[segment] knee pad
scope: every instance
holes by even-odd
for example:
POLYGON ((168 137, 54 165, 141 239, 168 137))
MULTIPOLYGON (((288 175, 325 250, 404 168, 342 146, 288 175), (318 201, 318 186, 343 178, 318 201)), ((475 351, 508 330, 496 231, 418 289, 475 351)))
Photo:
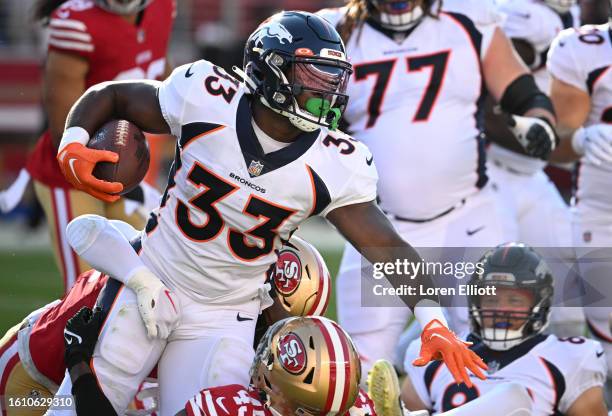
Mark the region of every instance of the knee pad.
POLYGON ((80 255, 89 248, 98 237, 101 232, 108 226, 108 220, 105 218, 98 215, 90 214, 85 214, 73 219, 67 226, 66 230, 67 240, 76 253, 80 255))
POLYGON ((165 341, 148 339, 143 322, 138 311, 136 303, 126 303, 115 306, 118 310, 112 311, 106 323, 96 349, 94 357, 98 356, 120 371, 130 376, 134 376, 144 371, 149 372, 148 367, 156 363, 150 363, 152 353, 157 344, 165 341))

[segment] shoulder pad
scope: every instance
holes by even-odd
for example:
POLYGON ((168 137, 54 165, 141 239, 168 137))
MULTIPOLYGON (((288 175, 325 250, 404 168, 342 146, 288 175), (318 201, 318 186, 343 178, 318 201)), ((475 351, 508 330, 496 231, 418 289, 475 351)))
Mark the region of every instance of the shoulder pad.
POLYGON ((559 31, 563 29, 563 24, 560 18, 554 11, 544 4, 523 0, 513 0, 501 4, 499 10, 503 17, 502 28, 507 36, 511 38, 520 38, 532 44, 537 52, 541 53, 547 50, 559 31))
POLYGON ((498 12, 493 0, 444 0, 442 10, 444 11, 462 14, 469 18, 478 26, 484 26, 501 23, 501 16, 498 12))
POLYGON ((158 95, 163 114, 172 130, 172 134, 179 137, 183 125, 195 122, 205 122, 223 125, 234 125, 236 120, 236 108, 245 91, 244 87, 238 80, 221 68, 204 59, 192 63, 183 65, 175 69, 170 76, 159 87, 158 95))
POLYGON ((335 27, 339 24, 343 17, 345 16, 347 9, 346 7, 340 7, 336 8, 328 8, 320 10, 316 14, 324 18, 328 21, 335 27))
POLYGON ((83 56, 88 56, 95 50, 95 36, 96 28, 105 25, 99 21, 100 13, 100 9, 96 7, 95 3, 90 0, 70 0, 59 7, 51 14, 49 22, 49 48, 83 56))

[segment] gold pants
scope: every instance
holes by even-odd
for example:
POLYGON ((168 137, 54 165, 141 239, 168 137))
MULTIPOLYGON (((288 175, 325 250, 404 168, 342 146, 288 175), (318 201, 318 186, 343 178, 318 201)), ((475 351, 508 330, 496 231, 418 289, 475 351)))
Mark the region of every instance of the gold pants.
POLYGON ((51 398, 53 395, 48 389, 32 379, 25 370, 19 358, 17 350, 17 333, 23 323, 20 323, 7 331, 0 341, 0 396, 3 396, 3 401, 0 405, 2 409, 2 416, 40 416, 44 414, 48 406, 36 407, 31 406, 32 402, 28 404, 28 400, 51 398))

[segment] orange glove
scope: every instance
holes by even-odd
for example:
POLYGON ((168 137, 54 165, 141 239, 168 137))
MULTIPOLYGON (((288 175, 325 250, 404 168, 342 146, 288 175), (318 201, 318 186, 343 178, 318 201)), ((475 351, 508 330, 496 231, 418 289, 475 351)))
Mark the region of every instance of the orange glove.
POLYGON ((463 382, 471 389, 472 383, 465 368, 469 369, 478 377, 483 380, 487 379, 480 369, 487 370, 487 366, 480 357, 468 348, 473 343, 460 340, 456 335, 435 318, 426 325, 421 334, 421 339, 422 343, 419 357, 413 361, 412 365, 419 366, 423 366, 434 360, 440 360, 444 361, 458 385, 463 382))
POLYGON ((114 202, 119 199, 120 195, 115 195, 123 190, 123 185, 118 182, 108 182, 95 178, 92 173, 97 162, 107 162, 116 163, 119 158, 118 154, 110 151, 90 149, 80 143, 75 142, 67 145, 61 150, 57 157, 62 172, 66 179, 76 188, 106 202, 114 202))

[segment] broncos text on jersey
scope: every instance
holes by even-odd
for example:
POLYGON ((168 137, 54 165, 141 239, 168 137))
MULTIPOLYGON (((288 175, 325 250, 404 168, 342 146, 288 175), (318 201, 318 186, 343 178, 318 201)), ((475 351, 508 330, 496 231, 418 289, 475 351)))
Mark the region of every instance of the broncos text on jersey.
MULTIPOLYGON (((481 65, 497 25, 497 15, 488 7, 482 7, 482 1, 467 0, 457 5, 461 12, 443 10, 437 18, 425 17, 406 38, 400 41, 369 22, 358 28, 348 41, 346 47, 354 68, 347 90, 350 100, 344 116, 349 125, 348 130, 369 147, 377 161, 380 178, 379 189, 380 205, 386 212, 406 218, 421 219, 430 218, 454 206, 486 184, 484 169, 484 144, 481 132, 480 119, 485 89, 481 65)), ((323 10, 318 13, 334 24, 338 24, 346 12, 345 8, 323 10)))
POLYGON ((264 283, 266 270, 275 260, 274 250, 306 219, 314 215, 325 215, 338 207, 375 200, 377 173, 369 152, 363 144, 344 134, 323 129, 303 134, 287 147, 265 154, 253 130, 250 100, 243 85, 220 68, 206 61, 200 61, 177 68, 159 89, 159 100, 163 115, 178 141, 175 160, 160 208, 149 221, 143 241, 142 259, 165 283, 198 301, 216 304, 235 304, 255 298, 264 283))

